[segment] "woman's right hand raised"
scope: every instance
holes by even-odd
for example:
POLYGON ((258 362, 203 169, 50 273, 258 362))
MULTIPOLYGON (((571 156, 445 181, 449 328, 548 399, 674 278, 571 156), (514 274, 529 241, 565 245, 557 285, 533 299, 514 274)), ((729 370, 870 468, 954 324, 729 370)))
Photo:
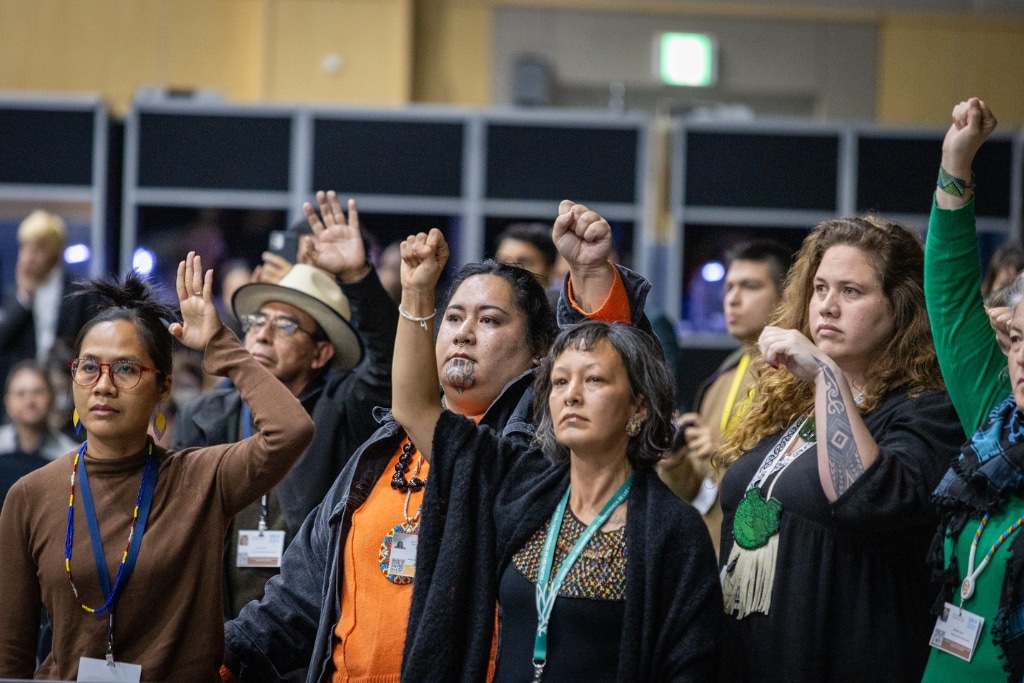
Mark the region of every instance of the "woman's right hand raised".
POLYGON ((400 275, 403 293, 428 293, 432 295, 449 257, 449 248, 443 235, 439 229, 434 228, 427 233, 419 233, 408 237, 400 244, 400 252, 402 260, 400 275))
POLYGON ((208 270, 204 273, 200 256, 192 251, 179 263, 176 279, 176 287, 182 319, 182 323, 174 322, 168 328, 169 332, 187 347, 196 350, 203 350, 211 339, 223 325, 213 299, 213 270, 208 270))

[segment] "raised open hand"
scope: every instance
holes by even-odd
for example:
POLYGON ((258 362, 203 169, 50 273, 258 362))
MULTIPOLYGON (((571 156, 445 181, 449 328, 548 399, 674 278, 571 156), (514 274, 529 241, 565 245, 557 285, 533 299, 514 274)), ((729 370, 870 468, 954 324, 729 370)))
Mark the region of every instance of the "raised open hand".
POLYGON ((207 270, 204 275, 200 256, 191 250, 183 261, 179 263, 176 279, 176 290, 179 300, 182 322, 174 322, 168 328, 171 334, 187 347, 197 350, 203 350, 209 341, 223 325, 213 300, 213 270, 207 270))
POLYGON ((334 191, 318 191, 316 197, 320 212, 319 217, 309 202, 303 205, 303 209, 314 234, 308 240, 308 256, 314 265, 333 274, 344 282, 355 282, 364 277, 370 268, 360 229, 358 212, 355 199, 348 199, 348 214, 347 218, 334 191))

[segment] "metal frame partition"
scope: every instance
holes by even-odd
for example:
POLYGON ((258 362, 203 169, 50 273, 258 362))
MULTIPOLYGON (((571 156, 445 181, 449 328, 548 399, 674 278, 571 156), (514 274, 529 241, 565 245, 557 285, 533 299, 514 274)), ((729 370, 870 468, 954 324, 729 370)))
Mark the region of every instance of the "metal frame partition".
POLYGON ((398 109, 319 107, 262 107, 194 102, 136 103, 127 119, 120 268, 128 269, 139 237, 139 208, 144 206, 261 208, 287 211, 289 222, 301 219, 301 202, 310 200, 315 189, 334 189, 343 197, 356 197, 371 233, 375 214, 391 221, 384 231, 393 239, 405 215, 449 222, 446 235, 453 248, 453 265, 480 259, 487 253, 487 221, 526 219, 553 222, 560 199, 570 198, 587 204, 611 220, 632 224, 627 237, 632 250, 639 254, 650 230, 645 196, 651 173, 648 160, 648 120, 645 115, 549 110, 484 110, 424 105, 398 109), (254 131, 240 135, 232 127, 253 127, 254 131), (275 133, 258 139, 261 125, 275 133), (285 165, 287 172, 275 171, 266 164, 285 165))
MULTIPOLYGON (((673 127, 670 181, 670 202, 673 230, 649 252, 662 258, 665 277, 656 282, 655 295, 666 311, 681 315, 687 283, 683 280, 689 239, 696 226, 725 231, 734 227, 752 233, 765 228, 810 228, 824 219, 874 212, 924 234, 945 129, 902 128, 857 124, 815 124, 807 121, 763 120, 748 122, 710 122, 679 119, 673 127)), ((974 167, 982 189, 978 197, 978 229, 984 245, 1020 238, 1024 189, 1024 133, 998 133, 980 151, 974 167)), ((697 333, 681 337, 681 345, 693 348, 730 348, 736 343, 724 333, 697 333)))
POLYGON ((200 208, 259 208, 295 212, 304 197, 302 170, 308 166, 304 153, 302 121, 296 108, 184 102, 135 103, 126 120, 120 270, 129 270, 138 240, 138 213, 141 206, 158 206, 200 208))
POLYGON ((38 95, 0 92, 0 184, 0 203, 18 205, 43 205, 61 214, 61 205, 89 205, 90 276, 100 276, 106 271, 106 252, 108 164, 108 114, 106 106, 98 96, 38 95))
MULTIPOLYGON (((650 119, 644 114, 619 114, 600 111, 522 110, 488 110, 483 114, 484 138, 479 148, 482 155, 483 183, 480 215, 489 218, 516 218, 552 222, 561 200, 568 199, 585 204, 613 223, 630 223, 629 234, 616 236, 620 245, 628 244, 633 257, 633 268, 646 273, 644 245, 651 239, 653 228, 647 190, 652 178, 649 149, 650 119)), ((478 248, 475 254, 482 255, 484 249, 478 248)))

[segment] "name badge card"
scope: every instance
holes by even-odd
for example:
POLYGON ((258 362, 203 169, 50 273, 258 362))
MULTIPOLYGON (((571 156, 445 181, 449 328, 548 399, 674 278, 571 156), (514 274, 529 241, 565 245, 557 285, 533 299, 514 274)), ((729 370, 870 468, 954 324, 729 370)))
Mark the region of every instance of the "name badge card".
POLYGON ((400 533, 395 533, 392 542, 388 575, 414 578, 416 569, 416 555, 418 539, 418 534, 400 533))
POLYGON ((236 567, 279 568, 285 547, 285 531, 277 531, 240 530, 238 536, 236 558, 236 567))
POLYGON ((141 683, 141 665, 114 661, 109 663, 104 659, 81 657, 76 681, 100 682, 141 683))
POLYGON ((984 622, 984 618, 947 602, 944 606, 942 613, 938 618, 930 640, 930 646, 969 662, 973 656, 984 622))

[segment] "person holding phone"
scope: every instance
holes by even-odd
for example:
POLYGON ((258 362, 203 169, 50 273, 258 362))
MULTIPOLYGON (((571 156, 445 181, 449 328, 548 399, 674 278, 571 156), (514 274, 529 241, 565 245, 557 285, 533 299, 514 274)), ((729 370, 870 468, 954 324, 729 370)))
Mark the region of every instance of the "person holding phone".
POLYGON ((719 474, 712 466, 712 458, 721 448, 724 436, 736 426, 748 407, 755 375, 751 363, 751 351, 781 297, 784 281, 792 261, 792 252, 782 244, 769 240, 759 240, 738 246, 728 253, 723 308, 728 331, 742 345, 726 357, 713 374, 699 385, 693 402, 694 410, 680 416, 670 453, 656 465, 659 476, 678 496, 696 507, 703 514, 717 554, 720 542, 722 514, 718 493, 719 474))

